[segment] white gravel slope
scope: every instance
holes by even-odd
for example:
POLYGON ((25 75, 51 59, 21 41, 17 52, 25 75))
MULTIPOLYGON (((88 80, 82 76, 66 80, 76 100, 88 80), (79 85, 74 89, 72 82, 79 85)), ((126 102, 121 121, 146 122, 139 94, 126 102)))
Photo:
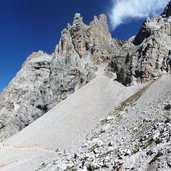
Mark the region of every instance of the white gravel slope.
POLYGON ((19 171, 27 170, 32 171, 38 165, 44 161, 52 161, 52 157, 55 160, 57 157, 57 153, 55 153, 56 148, 57 149, 69 151, 76 152, 82 143, 85 139, 87 134, 91 132, 91 130, 95 128, 100 119, 104 119, 108 113, 112 111, 119 103, 127 98, 138 90, 140 86, 125 87, 117 82, 113 81, 102 74, 98 73, 96 78, 65 100, 59 104, 46 114, 30 125, 15 135, 5 142, 0 146, 0 170, 19 171))
POLYGON ((101 118, 105 118, 108 113, 113 110, 115 106, 128 97, 135 91, 136 87, 131 87, 127 88, 120 84, 111 80, 104 76, 99 75, 87 85, 79 90, 68 98, 55 107, 50 111, 25 129, 20 132, 5 142, 8 144, 14 144, 18 146, 29 145, 39 145, 54 149, 58 148, 64 150, 68 149, 72 151, 76 151, 81 144, 86 135, 94 128, 101 118))

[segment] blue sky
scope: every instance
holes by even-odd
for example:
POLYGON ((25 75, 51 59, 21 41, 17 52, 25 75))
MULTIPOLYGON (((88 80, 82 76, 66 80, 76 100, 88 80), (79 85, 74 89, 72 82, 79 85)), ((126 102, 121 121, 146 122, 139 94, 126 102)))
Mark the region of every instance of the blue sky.
MULTIPOLYGON (((34 51, 42 50, 48 53, 52 53, 54 51, 55 47, 59 40, 62 29, 66 27, 67 23, 72 23, 73 17, 76 12, 80 12, 83 17, 85 23, 88 24, 92 20, 94 15, 98 15, 102 13, 108 13, 112 6, 111 0, 44 0, 1 0, 0 3, 0 56, 0 93, 4 87, 8 85, 9 81, 14 77, 17 72, 21 67, 22 63, 25 61, 26 57, 34 51)), ((131 36, 137 33, 144 19, 138 19, 136 20, 130 20, 129 23, 120 25, 116 30, 112 32, 113 37, 116 37, 122 39, 126 39, 131 36)))

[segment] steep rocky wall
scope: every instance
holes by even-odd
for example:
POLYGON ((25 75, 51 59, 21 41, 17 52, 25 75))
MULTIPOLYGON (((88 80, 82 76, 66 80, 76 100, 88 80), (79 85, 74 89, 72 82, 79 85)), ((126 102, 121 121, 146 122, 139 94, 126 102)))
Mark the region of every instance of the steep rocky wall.
POLYGON ((39 91, 46 81, 48 80, 50 72, 50 67, 51 57, 41 51, 39 51, 39 52, 31 54, 23 65, 22 69, 20 70, 16 76, 11 82, 1 95, 0 100, 1 98, 0 105, 0 139, 2 140, 28 125, 40 116, 46 112, 46 110, 41 110, 39 101, 41 96, 41 92, 39 91))
POLYGON ((50 102, 50 108, 62 100, 63 100, 78 89, 89 82, 93 78, 95 77, 95 71, 97 71, 98 66, 102 63, 108 63, 111 58, 112 54, 116 54, 118 50, 121 46, 121 42, 112 39, 111 34, 109 33, 106 16, 102 14, 98 17, 95 17, 93 21, 91 22, 89 26, 85 25, 82 20, 82 17, 77 13, 74 18, 73 24, 67 26, 67 28, 63 30, 58 46, 56 48, 54 56, 52 60, 51 67, 50 82, 49 89, 46 89, 46 94, 52 94, 49 100, 54 102, 50 102), (96 29, 98 26, 98 30, 96 29))
POLYGON ((114 56, 109 66, 109 70, 117 73, 117 80, 125 85, 129 85, 136 80, 142 82, 147 81, 154 77, 155 77, 163 72, 170 72, 171 60, 170 52, 171 48, 171 25, 170 10, 171 4, 170 2, 161 15, 162 16, 152 18, 152 19, 148 18, 145 20, 139 32, 135 37, 136 38, 131 39, 123 46, 118 55, 114 56))

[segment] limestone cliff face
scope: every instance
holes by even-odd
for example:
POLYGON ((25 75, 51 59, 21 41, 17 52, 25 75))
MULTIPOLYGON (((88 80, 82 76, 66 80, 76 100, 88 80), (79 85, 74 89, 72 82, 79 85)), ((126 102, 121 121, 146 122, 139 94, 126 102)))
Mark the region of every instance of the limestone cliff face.
POLYGON ((20 130, 31 123, 36 119, 46 112, 46 109, 42 110, 40 109, 40 105, 41 91, 40 91, 46 81, 48 80, 50 72, 50 67, 51 57, 41 51, 39 51, 39 52, 31 54, 23 65, 22 69, 20 70, 16 76, 11 82, 1 95, 0 98, 0 139, 2 140, 20 130))
POLYGON ((170 72, 170 65, 171 61, 170 57, 171 51, 170 53, 171 47, 171 20, 170 16, 171 4, 170 2, 162 14, 160 16, 152 18, 153 19, 148 18, 145 20, 139 32, 135 37, 131 39, 124 45, 120 51, 119 55, 114 56, 110 65, 110 69, 117 73, 117 80, 125 85, 131 84, 134 80, 143 81, 147 81, 163 72, 170 72))
POLYGON ((104 60, 109 59, 112 54, 117 52, 117 49, 121 48, 120 47, 120 42, 112 38, 110 33, 108 29, 107 20, 106 16, 104 15, 103 14, 97 17, 94 17, 94 19, 90 24, 89 26, 85 25, 80 14, 76 14, 72 25, 68 25, 66 29, 63 30, 61 39, 59 45, 56 50, 58 51, 59 56, 66 56, 68 52, 72 52, 70 50, 73 48, 76 53, 78 53, 79 57, 82 58, 86 57, 87 55, 91 55, 92 57, 91 59, 95 62, 101 62, 104 60))
POLYGON ((55 53, 52 60, 51 67, 51 71, 49 85, 50 89, 46 89, 48 94, 52 94, 49 100, 54 102, 52 104, 56 104, 68 96, 87 83, 93 78, 96 77, 94 73, 97 69, 98 65, 102 63, 107 63, 111 60, 112 55, 117 53, 121 46, 121 42, 112 39, 111 34, 109 32, 107 24, 107 19, 105 15, 100 15, 99 17, 95 17, 93 21, 91 22, 89 26, 85 25, 80 14, 76 14, 72 25, 68 25, 67 28, 63 30, 58 46, 56 48, 55 53))
POLYGON ((93 21, 89 25, 85 25, 80 14, 76 14, 72 25, 68 24, 67 28, 62 31, 61 38, 53 54, 49 55, 41 51, 32 53, 28 58, 16 76, 10 83, 0 96, 0 141, 4 141, 3 140, 19 131, 41 116, 57 104, 66 98, 78 89, 89 82, 89 81, 95 77, 95 72, 101 63, 108 63, 114 53, 115 55, 121 47, 122 43, 116 40, 112 39, 111 35, 108 30, 106 15, 100 15, 99 17, 95 17, 93 21))

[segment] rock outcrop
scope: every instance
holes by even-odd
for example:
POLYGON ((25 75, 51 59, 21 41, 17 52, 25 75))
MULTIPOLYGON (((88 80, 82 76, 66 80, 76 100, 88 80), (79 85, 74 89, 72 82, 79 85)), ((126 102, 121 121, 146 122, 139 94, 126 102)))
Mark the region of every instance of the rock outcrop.
POLYGON ((42 115, 48 110, 44 105, 42 100, 40 103, 41 96, 42 97, 41 93, 41 89, 47 81, 49 77, 50 73, 50 65, 52 58, 48 55, 40 51, 39 52, 31 54, 23 65, 22 69, 18 73, 1 95, 0 99, 0 139, 2 140, 12 135, 18 131, 22 129, 31 123, 42 115))
POLYGON ((171 62, 171 19, 170 17, 171 3, 169 3, 162 14, 160 16, 152 18, 153 19, 148 18, 145 20, 138 34, 133 38, 128 41, 122 48, 119 53, 119 55, 115 55, 112 60, 109 66, 109 70, 117 73, 117 80, 125 85, 129 85, 136 80, 142 82, 147 81, 159 75, 163 72, 170 72, 171 62))
POLYGON ((41 51, 31 54, 23 65, 22 68, 9 85, 0 96, 0 141, 1 141, 14 134, 22 129, 51 109, 57 104, 73 93, 78 89, 88 83, 94 77, 98 66, 102 63, 108 63, 112 55, 117 53, 123 43, 112 38, 108 30, 107 19, 105 15, 100 15, 99 17, 95 17, 89 26, 84 24, 81 16, 77 13, 74 18, 73 25, 68 24, 67 28, 62 31, 61 38, 53 54, 51 55, 46 54, 41 51))

